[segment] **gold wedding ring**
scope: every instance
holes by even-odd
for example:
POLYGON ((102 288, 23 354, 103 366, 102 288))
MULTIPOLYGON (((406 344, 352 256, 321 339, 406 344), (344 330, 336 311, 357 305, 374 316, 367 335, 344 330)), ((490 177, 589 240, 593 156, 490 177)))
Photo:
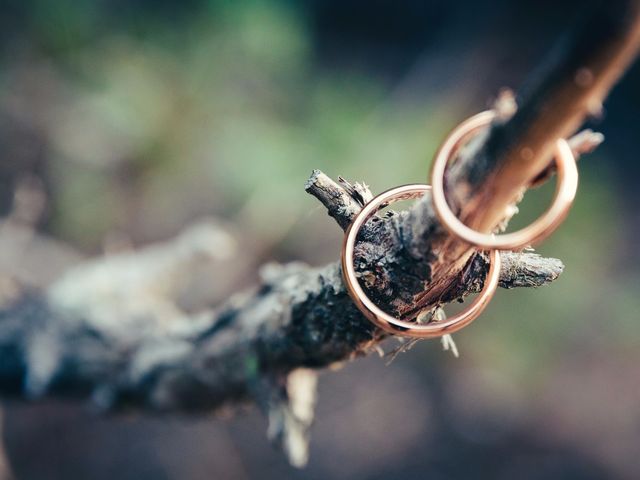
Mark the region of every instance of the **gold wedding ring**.
POLYGON ((491 124, 496 115, 493 111, 484 111, 464 121, 451 132, 438 151, 433 162, 431 173, 432 199, 435 212, 443 226, 453 235, 472 245, 482 249, 517 250, 538 243, 554 231, 564 220, 574 200, 578 183, 578 172, 574 156, 567 142, 563 139, 556 140, 555 157, 557 172, 557 186, 552 204, 539 218, 526 227, 515 232, 499 235, 485 234, 472 229, 461 222, 451 210, 445 198, 444 179, 446 167, 460 149, 472 136, 491 124))
POLYGON ((344 239, 341 259, 343 276, 348 293, 361 312, 373 323, 380 328, 390 333, 408 337, 421 338, 431 338, 453 333, 468 325, 481 314, 495 293, 498 284, 500 269, 500 256, 497 250, 492 250, 490 254, 490 267, 481 292, 464 311, 446 319, 445 321, 422 324, 397 319, 377 307, 366 294, 358 282, 354 264, 354 248, 358 233, 363 225, 384 206, 402 200, 419 198, 432 188, 428 185, 416 184, 411 184, 393 188, 377 196, 364 206, 347 230, 344 239))
POLYGON ((555 194, 551 206, 536 220, 525 228, 512 233, 497 235, 476 231, 459 220, 447 204, 444 187, 444 178, 447 166, 455 157, 461 147, 472 137, 491 124, 495 117, 494 111, 485 111, 466 120, 452 131, 438 150, 431 169, 431 185, 413 184, 395 187, 377 196, 363 207, 345 233, 341 259, 343 276, 348 293, 361 312, 374 324, 386 332, 408 337, 421 338, 431 338, 453 333, 468 325, 481 314, 493 296, 498 284, 501 262, 499 250, 518 250, 541 241, 554 231, 564 220, 574 200, 578 183, 578 172, 574 156, 567 142, 563 138, 556 141, 554 158, 558 177, 555 194), (482 290, 465 310, 443 321, 423 323, 398 319, 376 306, 366 294, 358 281, 354 264, 355 243, 361 227, 382 208, 397 201, 418 198, 431 191, 435 213, 446 229, 453 235, 478 248, 490 251, 490 266, 482 290))

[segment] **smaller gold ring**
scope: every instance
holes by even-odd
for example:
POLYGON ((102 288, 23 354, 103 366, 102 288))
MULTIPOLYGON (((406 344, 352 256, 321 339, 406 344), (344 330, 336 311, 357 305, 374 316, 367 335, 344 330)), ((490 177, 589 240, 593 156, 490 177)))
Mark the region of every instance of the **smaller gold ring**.
POLYGON ((568 213, 576 194, 578 182, 578 172, 574 156, 567 142, 563 139, 556 140, 555 159, 557 170, 557 186, 552 204, 538 219, 526 227, 515 232, 500 235, 484 234, 467 226, 457 218, 448 205, 444 191, 444 174, 448 164, 462 145, 472 136, 491 123, 495 116, 494 111, 484 111, 466 120, 453 130, 445 140, 435 156, 431 171, 432 199, 435 212, 441 222, 450 233, 470 244, 483 249, 516 250, 538 243, 552 233, 562 222, 568 213))
POLYGON ((500 269, 500 256, 498 250, 491 250, 490 255, 490 267, 482 290, 466 310, 441 322, 422 324, 401 320, 389 315, 374 304, 366 294, 360 285, 357 278, 354 263, 354 251, 356 239, 360 229, 380 208, 397 201, 419 198, 432 188, 428 185, 416 184, 411 184, 393 188, 375 197, 360 211, 346 231, 343 244, 341 260, 343 277, 348 293, 361 312, 374 324, 387 332, 407 337, 422 338, 431 338, 453 333, 470 324, 484 310, 494 294, 498 284, 500 269))

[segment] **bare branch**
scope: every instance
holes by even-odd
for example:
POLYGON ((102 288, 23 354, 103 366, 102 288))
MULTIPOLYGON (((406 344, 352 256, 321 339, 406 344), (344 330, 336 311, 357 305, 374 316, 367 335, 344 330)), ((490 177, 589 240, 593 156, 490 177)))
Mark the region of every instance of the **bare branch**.
MULTIPOLYGON (((320 368, 367 353, 386 336, 363 317, 346 295, 337 262, 318 269, 299 264, 264 266, 257 290, 236 295, 215 311, 185 312, 175 298, 176 287, 204 256, 231 255, 231 243, 220 231, 203 229, 179 236, 174 242, 133 253, 109 256, 79 265, 45 290, 34 290, 0 281, 12 291, 0 296, 0 394, 35 397, 91 397, 100 407, 203 412, 244 400, 256 399, 271 416, 271 436, 287 450, 293 463, 302 464, 306 458, 306 432, 312 418, 314 374, 298 376, 299 368, 320 368)), ((486 232, 502 223, 508 209, 547 168, 554 139, 572 135, 587 115, 598 110, 607 92, 629 64, 640 44, 640 2, 628 0, 611 0, 590 11, 555 56, 545 74, 518 97, 518 110, 501 95, 501 117, 486 135, 465 151, 447 176, 448 199, 465 223, 486 232)), ((426 306, 438 306, 480 289, 487 267, 484 257, 447 234, 435 219, 428 196, 409 211, 373 218, 362 231, 355 252, 360 279, 373 299, 390 312, 408 318, 426 306)), ((341 227, 345 228, 371 194, 363 184, 336 183, 316 170, 305 188, 324 204, 341 227)), ((562 272, 562 262, 529 253, 505 253, 500 285, 506 288, 540 286, 554 280, 562 272)), ((601 141, 595 134, 584 134, 572 141, 575 152, 582 153, 601 141)), ((221 266, 219 276, 227 274, 221 266)))

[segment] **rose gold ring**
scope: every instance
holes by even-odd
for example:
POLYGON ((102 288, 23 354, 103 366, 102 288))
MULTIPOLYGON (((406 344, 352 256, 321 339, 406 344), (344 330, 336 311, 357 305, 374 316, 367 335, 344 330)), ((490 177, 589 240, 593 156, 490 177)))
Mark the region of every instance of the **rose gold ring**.
POLYGON ((341 259, 343 276, 348 293, 361 312, 373 323, 380 328, 390 333, 408 337, 423 338, 430 338, 452 333, 461 329, 471 323, 485 308, 494 294, 498 284, 500 269, 500 256, 497 250, 492 250, 490 254, 490 268, 482 290, 466 310, 441 322, 434 322, 426 324, 420 324, 398 319, 384 312, 370 300, 358 282, 354 265, 354 249, 357 236, 360 229, 380 208, 397 201, 419 198, 432 188, 428 185, 416 184, 411 184, 393 188, 377 196, 364 206, 355 218, 347 230, 344 239, 341 259))
POLYGON ((494 111, 484 111, 463 122, 450 133, 436 154, 431 171, 432 199, 435 212, 441 222, 449 232, 470 244, 484 249, 517 250, 538 243, 552 233, 564 220, 574 200, 578 183, 578 172, 574 156, 567 142, 563 139, 556 140, 555 159, 558 178, 553 203, 539 218, 525 228, 512 233, 499 235, 485 234, 472 229, 462 223, 450 209, 445 197, 444 188, 444 176, 447 165, 466 141, 492 122, 495 117, 494 111))

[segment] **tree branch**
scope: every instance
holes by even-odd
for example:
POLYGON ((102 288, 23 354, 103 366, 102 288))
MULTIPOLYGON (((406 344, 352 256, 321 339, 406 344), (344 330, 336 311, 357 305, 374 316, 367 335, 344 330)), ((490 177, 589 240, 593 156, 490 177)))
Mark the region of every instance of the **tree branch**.
MULTIPOLYGON (((599 112, 605 96, 636 56, 640 45, 640 3, 636 0, 596 1, 586 7, 580 20, 557 47, 544 67, 523 89, 517 100, 518 108, 501 114, 486 134, 476 138, 449 170, 445 183, 449 203, 464 223, 480 231, 489 232, 502 225, 514 211, 513 207, 527 188, 548 174, 549 161, 557 138, 568 138, 588 116, 599 112)), ((430 195, 426 197, 411 210, 405 240, 407 254, 415 259, 425 280, 422 284, 414 284, 412 307, 399 309, 398 313, 407 316, 422 308, 450 298, 448 292, 455 289, 456 279, 474 253, 474 249, 449 235, 439 224, 431 207, 430 195)), ((402 272, 395 275, 402 281, 402 272)))
MULTIPOLYGON (((284 447, 293 463, 302 464, 306 458, 306 430, 311 421, 315 382, 310 368, 320 368, 367 353, 385 337, 354 306, 345 292, 337 262, 318 269, 299 264, 264 266, 258 288, 238 295, 216 310, 190 313, 179 308, 173 287, 206 250, 224 237, 198 234, 182 236, 162 248, 111 256, 79 265, 43 292, 13 286, 0 299, 0 392, 4 395, 91 397, 101 408, 143 408, 155 410, 207 411, 242 400, 254 399, 269 413, 271 436, 284 447)), ((486 231, 497 227, 526 187, 546 176, 553 139, 569 136, 596 107, 631 60, 640 43, 640 15, 637 1, 610 1, 593 9, 567 40, 538 82, 519 97, 517 113, 503 118, 464 152, 447 176, 448 199, 466 223, 486 231)), ((420 309, 446 303, 479 289, 487 267, 483 257, 447 234, 435 220, 428 196, 409 211, 373 218, 362 231, 356 250, 356 262, 362 283, 376 302, 394 314, 411 317, 420 309)), ((338 184, 316 170, 305 188, 320 200, 343 229, 371 193, 362 185, 338 184)), ((543 258, 532 253, 504 253, 501 287, 541 286, 557 278, 563 267, 559 260, 543 258)))

